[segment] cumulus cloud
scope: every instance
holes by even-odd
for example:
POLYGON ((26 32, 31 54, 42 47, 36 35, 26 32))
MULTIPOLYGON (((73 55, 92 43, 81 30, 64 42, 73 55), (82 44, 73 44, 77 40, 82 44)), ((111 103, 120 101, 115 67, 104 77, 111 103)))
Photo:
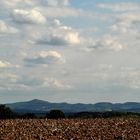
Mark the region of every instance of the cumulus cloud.
POLYGON ((78 32, 75 31, 70 27, 65 26, 61 25, 62 24, 58 21, 60 20, 55 20, 54 25, 55 23, 56 27, 50 28, 48 33, 46 33, 42 35, 38 38, 37 39, 37 43, 40 44, 57 45, 55 46, 59 45, 57 46, 68 45, 75 45, 80 43, 80 38, 78 32))
POLYGON ((32 66, 37 65, 42 65, 46 66, 50 64, 55 64, 53 63, 58 64, 60 64, 65 62, 65 60, 60 53, 59 53, 55 51, 41 51, 41 52, 30 58, 25 58, 24 60, 27 64, 27 65, 31 66, 34 65, 32 66))
POLYGON ((119 2, 117 3, 101 3, 97 5, 97 7, 105 9, 109 9, 113 11, 113 13, 111 15, 115 22, 111 27, 111 29, 113 32, 122 33, 126 33, 133 34, 137 29, 135 31, 134 26, 135 24, 135 26, 139 25, 140 21, 140 4, 135 2, 119 2))
POLYGON ((62 24, 58 19, 54 19, 52 23, 52 27, 53 26, 57 27, 62 25, 62 24))
MULTIPOLYGON (((115 13, 113 19, 114 17, 115 23, 111 26, 111 30, 115 32, 126 33, 130 33, 131 35, 132 31, 133 33, 138 31, 137 30, 137 29, 134 28, 134 24, 136 26, 138 26, 140 22, 140 5, 139 4, 135 5, 139 7, 139 8, 136 8, 134 7, 135 10, 133 11, 129 11, 129 10, 125 12, 120 13, 122 14, 115 13)), ((133 3, 132 6, 133 8, 133 3)))
POLYGON ((138 12, 130 12, 124 13, 120 15, 117 16, 119 22, 120 21, 121 23, 121 21, 128 22, 128 24, 134 24, 138 22, 140 22, 140 11, 136 11, 138 12))
POLYGON ((1 61, 0 59, 0 68, 9 68, 13 66, 12 64, 6 61, 1 61))
POLYGON ((13 14, 12 12, 12 17, 14 21, 18 23, 25 24, 25 23, 28 24, 44 24, 46 21, 46 19, 38 10, 34 9, 30 10, 18 9, 14 9, 13 14))
POLYGON ((130 28, 130 23, 122 21, 118 22, 114 24, 109 28, 114 32, 127 33, 130 28))
POLYGON ((0 20, 0 34, 6 34, 13 33, 17 33, 19 31, 15 28, 10 26, 5 22, 0 20))
POLYGON ((47 1, 49 6, 65 6, 69 5, 69 0, 49 0, 47 1))
POLYGON ((98 40, 93 43, 93 45, 89 46, 89 49, 94 50, 112 50, 117 52, 120 51, 126 47, 116 39, 116 38, 109 35, 110 36, 105 36, 101 39, 98 40))

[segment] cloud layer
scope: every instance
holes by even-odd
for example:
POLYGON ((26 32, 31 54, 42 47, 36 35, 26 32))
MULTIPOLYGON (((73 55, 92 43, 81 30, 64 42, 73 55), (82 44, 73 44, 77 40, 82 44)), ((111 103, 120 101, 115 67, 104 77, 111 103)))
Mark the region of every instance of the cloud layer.
POLYGON ((27 99, 28 95, 32 98, 41 98, 56 101, 84 102, 88 103, 102 101, 122 102, 127 101, 137 101, 140 97, 139 93, 140 89, 140 64, 139 60, 140 42, 140 2, 127 0, 113 1, 99 1, 71 0, 1 0, 0 3, 0 60, 0 101, 6 100, 27 99))

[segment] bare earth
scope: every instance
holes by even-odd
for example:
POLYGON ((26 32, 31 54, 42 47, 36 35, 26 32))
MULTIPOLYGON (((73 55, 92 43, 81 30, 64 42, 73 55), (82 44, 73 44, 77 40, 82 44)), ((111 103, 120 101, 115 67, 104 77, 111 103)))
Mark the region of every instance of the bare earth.
POLYGON ((140 140, 140 120, 138 119, 129 119, 118 118, 114 119, 69 119, 55 120, 41 119, 19 120, 21 119, 13 120, 0 120, 0 140, 115 140, 113 139, 120 140, 140 140))

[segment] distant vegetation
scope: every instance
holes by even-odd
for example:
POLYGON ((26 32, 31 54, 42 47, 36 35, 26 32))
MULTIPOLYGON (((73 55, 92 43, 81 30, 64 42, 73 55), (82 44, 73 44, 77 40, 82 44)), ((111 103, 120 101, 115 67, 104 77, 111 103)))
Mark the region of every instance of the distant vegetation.
POLYGON ((52 119, 60 119, 65 118, 65 115, 63 111, 59 110, 51 110, 46 116, 47 118, 52 119))
POLYGON ((26 113, 22 115, 17 115, 20 117, 18 118, 27 119, 34 119, 38 117, 33 113, 26 113))
POLYGON ((15 118, 16 116, 17 115, 13 112, 12 112, 10 108, 5 106, 6 105, 0 105, 0 119, 6 119, 15 118))
POLYGON ((140 113, 125 112, 116 112, 110 111, 108 112, 85 112, 73 113, 75 114, 68 116, 71 118, 86 118, 84 119, 91 118, 108 118, 123 117, 129 117, 133 118, 140 117, 140 113))
POLYGON ((138 118, 140 117, 140 113, 124 112, 115 112, 111 111, 105 112, 86 112, 70 113, 64 113, 63 111, 55 109, 45 114, 43 114, 39 116, 38 114, 30 113, 18 114, 13 112, 10 108, 5 106, 6 105, 0 105, 0 119, 13 119, 17 118, 28 119, 43 118, 54 119, 71 118, 80 118, 84 119, 85 117, 85 119, 90 118, 106 118, 121 117, 125 117, 138 118))

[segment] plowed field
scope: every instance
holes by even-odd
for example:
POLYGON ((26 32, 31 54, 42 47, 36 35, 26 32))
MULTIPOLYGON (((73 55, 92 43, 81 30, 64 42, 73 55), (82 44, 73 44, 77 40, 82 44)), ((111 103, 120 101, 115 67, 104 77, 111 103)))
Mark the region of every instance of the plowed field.
POLYGON ((38 119, 34 119, 24 120, 20 119, 12 120, 0 120, 0 140, 140 140, 140 120, 138 119, 132 119, 117 118, 113 119, 66 119, 58 120, 38 119))

